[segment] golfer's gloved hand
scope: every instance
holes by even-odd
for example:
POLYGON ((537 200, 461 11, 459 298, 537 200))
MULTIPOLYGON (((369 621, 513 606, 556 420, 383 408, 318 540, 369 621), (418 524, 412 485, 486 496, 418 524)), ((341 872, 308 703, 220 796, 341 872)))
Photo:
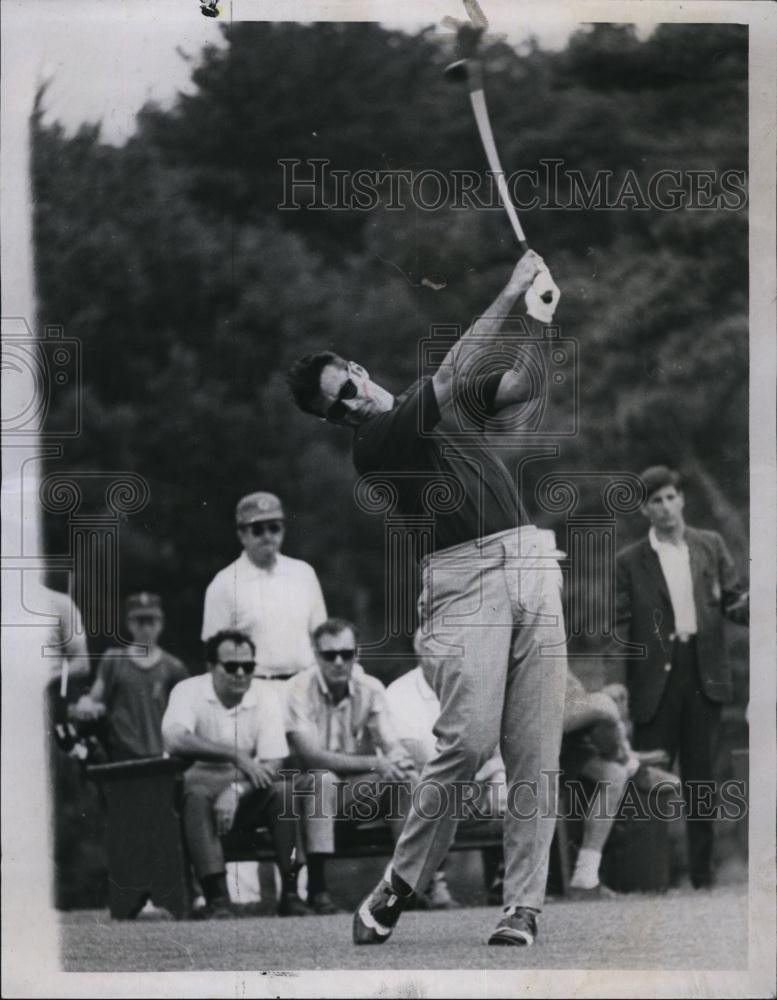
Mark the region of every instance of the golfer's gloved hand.
POLYGON ((545 266, 542 258, 534 250, 527 250, 518 261, 508 282, 508 287, 516 297, 526 293, 542 268, 545 266))
POLYGON ((528 314, 539 321, 545 323, 551 322, 561 294, 560 290, 553 280, 547 267, 543 263, 526 293, 525 300, 528 314))

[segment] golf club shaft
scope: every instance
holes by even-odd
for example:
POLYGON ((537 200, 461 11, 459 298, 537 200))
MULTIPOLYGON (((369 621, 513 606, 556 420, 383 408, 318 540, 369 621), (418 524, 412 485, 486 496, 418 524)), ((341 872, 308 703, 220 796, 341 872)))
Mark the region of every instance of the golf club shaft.
POLYGON ((470 64, 469 75, 470 98, 482 144, 492 173, 495 177, 500 198, 522 250, 528 250, 528 244, 510 196, 508 186, 500 162, 493 135, 484 94, 481 71, 478 63, 474 61, 470 64))

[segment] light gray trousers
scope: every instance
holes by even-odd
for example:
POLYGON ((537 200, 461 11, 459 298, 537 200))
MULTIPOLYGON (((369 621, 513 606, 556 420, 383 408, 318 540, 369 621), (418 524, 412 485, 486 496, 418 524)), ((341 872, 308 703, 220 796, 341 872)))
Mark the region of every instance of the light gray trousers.
POLYGON ((556 788, 566 683, 567 662, 561 593, 562 575, 555 557, 546 555, 537 529, 524 526, 435 553, 425 560, 415 646, 426 678, 440 699, 441 711, 435 727, 436 753, 424 767, 402 835, 396 846, 391 867, 413 888, 425 885, 446 854, 457 829, 454 783, 471 780, 499 741, 506 768, 508 799, 504 823, 504 904, 542 909, 555 819, 556 788))

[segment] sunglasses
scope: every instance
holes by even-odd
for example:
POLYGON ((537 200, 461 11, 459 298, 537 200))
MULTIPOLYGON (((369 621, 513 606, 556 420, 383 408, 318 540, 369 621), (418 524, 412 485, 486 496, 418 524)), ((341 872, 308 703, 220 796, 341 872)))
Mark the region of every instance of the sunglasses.
POLYGON ((150 626, 162 620, 157 616, 153 615, 135 615, 130 617, 129 621, 139 626, 150 626))
POLYGON ((350 662, 354 659, 356 651, 352 648, 347 649, 325 650, 318 650, 320 656, 328 663, 334 663, 339 656, 345 663, 350 662))
POLYGON ((326 412, 325 416, 328 421, 337 421, 342 419, 348 412, 348 408, 344 404, 344 400, 355 398, 358 393, 357 385, 349 377, 342 386, 335 401, 326 412))
POLYGON ((230 661, 220 662, 220 666, 230 675, 236 675, 241 668, 243 672, 246 676, 253 674, 256 666, 255 661, 230 661))
POLYGON ((248 531, 255 537, 259 537, 263 535, 267 532, 273 535, 277 535, 283 530, 283 523, 279 521, 266 521, 264 522, 255 522, 248 524, 240 525, 240 530, 248 531))

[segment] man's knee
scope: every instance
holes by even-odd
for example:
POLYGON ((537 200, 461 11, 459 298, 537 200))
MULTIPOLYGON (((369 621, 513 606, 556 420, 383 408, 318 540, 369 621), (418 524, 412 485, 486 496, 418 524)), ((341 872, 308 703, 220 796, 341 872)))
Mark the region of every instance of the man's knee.
POLYGON ((306 818, 321 818, 333 815, 337 811, 338 794, 342 784, 342 779, 336 774, 328 770, 317 770, 312 772, 303 772, 295 776, 294 789, 294 800, 297 814, 306 818))
POLYGON ((601 763, 601 778, 616 794, 621 794, 625 788, 628 778, 628 773, 625 765, 611 760, 603 760, 601 763))

